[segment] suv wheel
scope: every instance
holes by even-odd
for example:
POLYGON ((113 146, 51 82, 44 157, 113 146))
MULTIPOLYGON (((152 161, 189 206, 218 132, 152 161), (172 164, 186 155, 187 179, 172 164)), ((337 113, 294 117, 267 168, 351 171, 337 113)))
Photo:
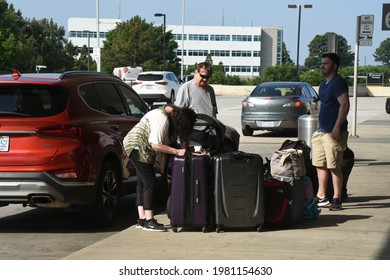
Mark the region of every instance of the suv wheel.
POLYGON ((121 182, 117 172, 113 164, 108 162, 103 165, 100 177, 98 178, 97 185, 97 194, 95 200, 93 204, 84 208, 84 214, 89 222, 95 225, 104 226, 110 225, 113 221, 116 213, 119 191, 121 182))

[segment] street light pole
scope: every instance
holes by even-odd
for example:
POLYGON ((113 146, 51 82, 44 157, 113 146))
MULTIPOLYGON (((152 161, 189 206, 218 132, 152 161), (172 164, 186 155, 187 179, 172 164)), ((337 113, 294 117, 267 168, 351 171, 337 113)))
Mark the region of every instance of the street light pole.
POLYGON ((165 51, 166 45, 165 39, 166 35, 166 14, 164 13, 155 13, 154 16, 157 17, 163 17, 163 69, 165 72, 166 64, 166 57, 165 59, 166 53, 166 49, 165 51))
POLYGON ((97 72, 100 72, 101 70, 101 62, 100 45, 100 31, 99 24, 100 26, 99 11, 99 0, 96 0, 96 10, 97 28, 97 48, 98 52, 97 63, 97 72))
POLYGON ((298 8, 299 12, 298 17, 298 29, 297 46, 297 57, 296 61, 297 65, 297 76, 299 76, 299 55, 300 45, 300 41, 301 17, 301 8, 311 8, 314 6, 312 5, 307 4, 303 5, 290 5, 289 3, 288 8, 298 8))
POLYGON ((182 42, 181 51, 182 49, 181 56, 181 77, 183 77, 184 71, 184 32, 185 14, 185 0, 182 0, 182 36, 181 40, 182 42))

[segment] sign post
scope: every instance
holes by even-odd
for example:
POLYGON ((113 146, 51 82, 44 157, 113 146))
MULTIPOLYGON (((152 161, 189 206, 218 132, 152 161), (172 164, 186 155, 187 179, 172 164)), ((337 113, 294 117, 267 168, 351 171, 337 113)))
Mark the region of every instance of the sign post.
POLYGON ((372 42, 374 26, 374 15, 362 15, 357 17, 356 30, 355 56, 354 71, 353 97, 353 115, 352 132, 351 137, 358 137, 356 133, 357 113, 357 90, 358 70, 359 50, 359 46, 371 46, 372 42))

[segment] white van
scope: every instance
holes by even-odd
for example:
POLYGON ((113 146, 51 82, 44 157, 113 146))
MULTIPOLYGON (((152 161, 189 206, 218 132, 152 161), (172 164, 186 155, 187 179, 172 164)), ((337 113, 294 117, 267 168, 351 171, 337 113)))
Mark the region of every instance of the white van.
POLYGON ((143 71, 142 67, 136 67, 125 66, 121 67, 118 67, 114 68, 113 72, 113 76, 114 75, 118 77, 127 84, 131 86, 132 84, 136 79, 139 73, 140 73, 143 71))

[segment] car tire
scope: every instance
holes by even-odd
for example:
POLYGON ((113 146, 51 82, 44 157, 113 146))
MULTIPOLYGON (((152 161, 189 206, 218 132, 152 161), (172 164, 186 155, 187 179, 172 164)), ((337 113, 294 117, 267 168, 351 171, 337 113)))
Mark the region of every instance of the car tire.
POLYGON ((97 183, 96 181, 97 191, 95 201, 93 204, 83 208, 83 212, 84 216, 90 224, 98 226, 107 226, 111 225, 115 217, 117 208, 119 194, 121 182, 120 178, 116 169, 114 165, 110 162, 106 162, 103 166, 99 177, 97 183))
POLYGON ((254 132, 254 130, 250 128, 245 127, 247 128, 242 128, 242 134, 245 136, 252 136, 254 132))

